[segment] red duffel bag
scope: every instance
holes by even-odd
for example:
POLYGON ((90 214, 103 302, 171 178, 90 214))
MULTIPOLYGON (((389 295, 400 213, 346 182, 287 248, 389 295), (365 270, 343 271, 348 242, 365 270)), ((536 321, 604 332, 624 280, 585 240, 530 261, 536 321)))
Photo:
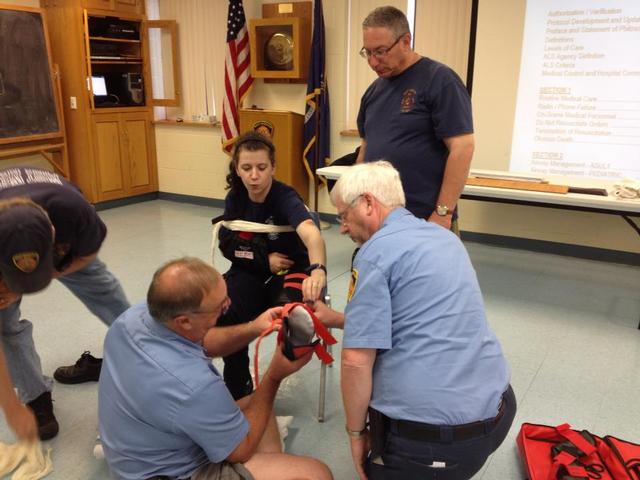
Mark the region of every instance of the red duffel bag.
POLYGON ((521 457, 530 480, 640 480, 640 446, 611 437, 602 438, 584 430, 579 432, 570 428, 569 424, 563 424, 556 427, 524 423, 521 428, 516 440, 521 457))

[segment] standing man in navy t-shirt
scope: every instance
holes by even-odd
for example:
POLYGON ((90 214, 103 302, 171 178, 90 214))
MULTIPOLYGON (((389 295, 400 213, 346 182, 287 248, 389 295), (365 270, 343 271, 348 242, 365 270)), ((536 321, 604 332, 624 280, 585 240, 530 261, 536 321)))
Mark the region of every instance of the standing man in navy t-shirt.
MULTIPOLYGON (((20 305, 22 294, 40 292, 55 278, 64 284, 94 314, 109 326, 129 305, 119 282, 96 256, 106 235, 106 227, 96 213, 77 188, 58 175, 47 171, 33 168, 9 168, 0 172, 0 403, 9 425, 18 437, 26 439, 38 436, 44 440, 54 437, 59 429, 53 410, 51 395, 52 380, 43 374, 39 357, 34 346, 31 321, 20 319, 20 305), (14 394, 14 384, 19 394, 14 394)), ((61 383, 79 383, 98 380, 102 361, 85 352, 74 366, 59 367, 53 375, 61 383)))
POLYGON ((407 209, 415 215, 456 231, 457 204, 467 179, 474 148, 473 128, 470 97, 460 78, 449 67, 420 55, 411 49, 411 35, 405 14, 392 6, 375 8, 363 21, 363 46, 360 52, 378 76, 362 97, 357 123, 362 142, 357 162, 386 159, 399 170, 406 195, 407 209))

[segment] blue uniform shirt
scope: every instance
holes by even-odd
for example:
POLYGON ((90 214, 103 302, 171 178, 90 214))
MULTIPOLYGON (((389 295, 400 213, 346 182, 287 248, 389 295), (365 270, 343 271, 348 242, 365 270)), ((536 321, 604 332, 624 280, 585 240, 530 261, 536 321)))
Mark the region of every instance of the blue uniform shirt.
POLYGON ((232 398, 219 374, 205 355, 201 346, 178 335, 157 322, 150 316, 146 304, 139 304, 124 312, 110 328, 105 340, 104 358, 99 387, 99 425, 106 459, 112 472, 119 478, 137 480, 159 475, 181 478, 189 477, 197 468, 209 462, 214 463, 223 461, 239 444, 248 433, 248 423, 232 398))
POLYGON ((458 425, 495 417, 501 396, 508 386, 510 373, 499 343, 486 322, 482 295, 467 252, 458 238, 443 227, 417 218, 404 208, 397 208, 388 215, 382 227, 361 248, 355 258, 353 276, 356 280, 351 298, 345 310, 346 317, 342 348, 369 348, 378 349, 373 371, 373 389, 370 405, 393 419, 409 420, 438 425, 458 425))

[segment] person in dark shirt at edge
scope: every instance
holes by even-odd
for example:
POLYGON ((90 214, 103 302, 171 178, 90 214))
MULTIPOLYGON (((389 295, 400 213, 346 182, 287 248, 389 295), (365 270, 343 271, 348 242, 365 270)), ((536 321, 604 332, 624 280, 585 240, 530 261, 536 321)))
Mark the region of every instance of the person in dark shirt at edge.
MULTIPOLYGON (((97 256, 107 233, 106 227, 91 204, 85 199, 79 189, 57 174, 37 168, 14 167, 0 171, 0 404, 9 425, 19 439, 28 439, 37 436, 42 440, 53 438, 60 429, 54 414, 51 393, 54 381, 43 374, 40 360, 33 339, 33 325, 28 319, 21 319, 20 307, 23 295, 44 290, 54 278, 60 281, 96 316, 108 326, 130 306, 119 282, 97 256), (16 397, 14 385, 19 393, 16 397)), ((73 366, 58 367, 53 376, 58 382, 72 384, 99 380, 102 360, 85 352, 73 366)))

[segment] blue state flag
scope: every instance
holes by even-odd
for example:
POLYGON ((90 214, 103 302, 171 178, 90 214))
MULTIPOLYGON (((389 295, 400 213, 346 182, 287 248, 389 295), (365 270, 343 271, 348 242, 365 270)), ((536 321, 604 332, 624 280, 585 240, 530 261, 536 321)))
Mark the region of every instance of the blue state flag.
POLYGON ((313 178, 317 169, 324 166, 330 155, 330 113, 328 87, 325 72, 325 33, 322 4, 322 0, 314 0, 314 7, 313 34, 312 40, 310 62, 307 87, 303 143, 304 147, 303 160, 309 176, 313 178))

